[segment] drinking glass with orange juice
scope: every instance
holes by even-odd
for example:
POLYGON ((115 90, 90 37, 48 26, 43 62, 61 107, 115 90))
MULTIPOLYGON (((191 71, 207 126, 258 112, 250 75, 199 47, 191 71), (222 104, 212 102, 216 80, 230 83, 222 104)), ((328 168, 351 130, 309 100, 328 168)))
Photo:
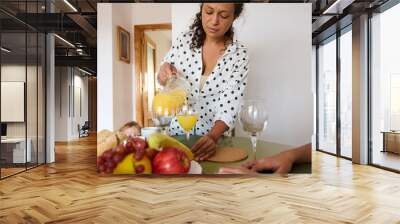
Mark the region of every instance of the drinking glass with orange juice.
POLYGON ((165 86, 158 94, 154 96, 153 103, 152 107, 153 121, 155 125, 161 127, 164 131, 165 134, 167 134, 166 130, 175 116, 178 110, 179 112, 183 106, 183 105, 187 104, 187 100, 188 85, 187 81, 182 78, 180 74, 169 78, 165 86))
POLYGON ((190 139, 190 131, 194 128, 196 124, 198 119, 198 115, 195 110, 191 107, 187 105, 183 106, 179 113, 178 113, 176 117, 179 124, 182 128, 184 131, 186 135, 186 140, 189 141, 190 139))

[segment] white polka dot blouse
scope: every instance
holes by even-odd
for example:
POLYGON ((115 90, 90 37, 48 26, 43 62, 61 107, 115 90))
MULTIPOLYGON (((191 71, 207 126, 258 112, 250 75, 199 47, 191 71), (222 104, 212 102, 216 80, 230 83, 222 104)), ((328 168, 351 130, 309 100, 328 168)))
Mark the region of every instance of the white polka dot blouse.
MULTIPOLYGON (((192 106, 198 114, 198 121, 195 127, 190 134, 203 135, 207 134, 214 125, 217 120, 223 121, 229 128, 228 133, 234 128, 237 118, 246 85, 249 68, 249 60, 247 48, 235 39, 226 49, 224 53, 218 60, 216 65, 211 73, 207 78, 203 88, 200 87, 203 66, 201 48, 192 50, 189 48, 192 41, 193 32, 189 31, 180 34, 165 57, 162 63, 167 62, 175 66, 178 71, 189 84, 190 88, 188 91, 188 101, 193 102, 192 106)), ((185 134, 175 118, 172 121, 168 131, 172 135, 180 135, 185 134)))

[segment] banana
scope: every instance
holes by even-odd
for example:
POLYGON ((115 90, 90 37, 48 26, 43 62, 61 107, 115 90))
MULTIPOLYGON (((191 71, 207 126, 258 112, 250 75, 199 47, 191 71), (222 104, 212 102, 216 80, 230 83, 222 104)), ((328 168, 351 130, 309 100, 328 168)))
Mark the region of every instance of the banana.
POLYGON ((157 150, 157 151, 161 151, 163 147, 172 147, 177 148, 184 152, 188 157, 191 160, 193 160, 193 154, 189 148, 177 140, 169 136, 159 133, 154 133, 148 137, 148 144, 150 148, 153 148, 157 150))

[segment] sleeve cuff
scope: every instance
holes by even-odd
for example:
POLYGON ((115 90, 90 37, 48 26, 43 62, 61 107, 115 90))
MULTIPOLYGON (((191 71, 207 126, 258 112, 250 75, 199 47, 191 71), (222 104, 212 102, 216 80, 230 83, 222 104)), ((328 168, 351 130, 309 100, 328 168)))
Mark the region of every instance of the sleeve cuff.
POLYGON ((220 121, 224 122, 228 127, 229 129, 225 132, 230 132, 232 131, 234 127, 234 123, 235 123, 233 119, 231 118, 226 117, 228 116, 216 116, 213 122, 213 125, 215 125, 215 122, 219 120, 220 121))

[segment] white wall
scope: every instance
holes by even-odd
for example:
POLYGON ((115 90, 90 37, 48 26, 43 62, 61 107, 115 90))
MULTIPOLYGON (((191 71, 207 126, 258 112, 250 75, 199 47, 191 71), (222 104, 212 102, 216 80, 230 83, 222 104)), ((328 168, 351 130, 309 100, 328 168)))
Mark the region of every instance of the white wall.
POLYGON ((88 77, 75 68, 67 67, 56 67, 55 70, 56 75, 55 78, 55 141, 67 141, 79 138, 78 124, 82 126, 86 120, 88 122, 88 77), (81 94, 80 99, 81 103, 79 103, 78 93, 74 91, 76 87, 80 88, 81 94), (81 105, 82 113, 79 113, 79 104, 81 105))
MULTIPOLYGON (((311 20, 311 4, 275 4, 247 3, 242 15, 235 23, 235 32, 239 41, 245 44, 249 48, 251 64, 245 99, 264 97, 270 117, 267 130, 262 133, 260 138, 269 141, 292 145, 304 144, 311 141, 313 129, 313 107, 311 57, 312 53, 311 20)), ((187 30, 199 8, 198 3, 194 4, 172 4, 172 35, 174 40, 180 32, 187 30)), ((236 127, 238 135, 246 135, 242 131, 240 126, 236 127)))
POLYGON ((114 56, 113 45, 114 37, 112 19, 112 3, 99 3, 97 7, 98 12, 97 21, 97 86, 98 90, 97 95, 97 120, 98 130, 106 129, 113 130, 113 98, 113 64, 114 56))
POLYGON ((106 3, 99 3, 98 6, 97 26, 98 64, 98 74, 97 78, 98 82, 98 105, 97 109, 98 117, 98 130, 106 129, 113 130, 117 129, 127 122, 135 119, 136 103, 135 105, 136 94, 135 76, 134 45, 134 25, 154 24, 171 22, 170 4, 137 3, 133 4, 123 3, 114 4, 106 3), (120 26, 130 32, 131 40, 131 61, 129 65, 119 61, 116 40, 116 26, 120 26))
POLYGON ((69 104, 68 88, 69 84, 68 67, 56 67, 55 70, 55 117, 55 141, 68 141, 68 118, 69 114, 68 112, 69 104))
MULTIPOLYGON (((26 127, 27 125, 28 130, 27 134, 29 138, 34 132, 36 136, 36 122, 37 118, 36 111, 37 104, 36 103, 37 100, 36 95, 36 80, 33 78, 36 78, 36 66, 28 66, 14 65, 11 64, 7 65, 2 65, 1 70, 1 81, 9 81, 26 82, 26 74, 28 79, 28 83, 30 88, 27 88, 27 105, 32 107, 27 109, 27 122, 7 122, 7 137, 25 137, 26 127)), ((3 108, 0 110, 5 110, 8 108, 3 108)))
POLYGON ((132 21, 134 25, 147 24, 148 24, 171 23, 171 4, 169 3, 136 3, 131 5, 133 12, 133 14, 132 21))
MULTIPOLYGON (((36 67, 30 66, 25 67, 21 65, 2 65, 1 70, 1 82, 24 82, 26 85, 26 80, 25 76, 27 70, 27 74, 31 75, 34 71, 36 76, 36 67)), ((5 107, 4 103, 3 101, 1 109, 3 114, 12 113, 17 113, 23 117, 19 116, 22 122, 8 122, 8 135, 12 133, 12 136, 21 137, 25 136, 24 113, 24 103, 22 101, 22 108, 18 108, 22 111, 15 112, 7 111, 10 109, 5 107), (23 127, 23 130, 18 130, 18 126, 23 127)), ((22 100, 24 101, 24 96, 24 89, 22 92, 22 100)), ((8 97, 2 95, 1 98, 3 99, 8 97)), ((2 89, 2 94, 4 94, 4 89, 2 89)), ((4 121, 4 117, 0 118, 4 121)))
POLYGON ((1 84, 1 108, 3 108, 1 111, 1 122, 24 122, 25 120, 24 116, 25 88, 25 82, 8 82, 2 81, 1 84))
MULTIPOLYGON (((40 163, 44 163, 44 111, 43 113, 44 105, 44 94, 43 81, 44 75, 41 67, 33 66, 28 65, 28 66, 17 64, 5 64, 1 66, 1 81, 21 82, 25 82, 26 86, 26 107, 19 108, 22 113, 26 112, 27 117, 26 121, 20 122, 7 122, 7 137, 14 138, 14 137, 19 138, 27 136, 29 140, 30 144, 32 160, 36 162, 37 154, 38 152, 39 154, 38 158, 40 163)), ((11 110, 13 109, 3 107, 1 110, 11 110)), ((15 111, 9 111, 7 112, 15 113, 15 111)), ((2 95, 2 98, 7 96, 2 95)))
POLYGON ((117 26, 120 26, 126 30, 131 33, 131 42, 130 40, 131 47, 130 54, 132 60, 133 50, 133 27, 131 23, 134 14, 132 13, 131 4, 113 4, 112 8, 113 16, 112 21, 113 39, 114 37, 113 46, 114 55, 113 60, 113 89, 116 91, 113 91, 113 109, 114 119, 113 123, 114 130, 117 129, 127 122, 132 120, 132 115, 133 111, 132 108, 134 98, 132 98, 133 88, 132 69, 132 65, 119 60, 118 54, 117 31, 117 26))
POLYGON ((176 4, 172 4, 171 10, 172 16, 171 21, 172 19, 172 42, 175 42, 174 41, 180 33, 181 32, 189 30, 189 27, 192 23, 195 17, 195 15, 200 9, 200 3, 188 3, 182 4, 174 3, 176 4))

